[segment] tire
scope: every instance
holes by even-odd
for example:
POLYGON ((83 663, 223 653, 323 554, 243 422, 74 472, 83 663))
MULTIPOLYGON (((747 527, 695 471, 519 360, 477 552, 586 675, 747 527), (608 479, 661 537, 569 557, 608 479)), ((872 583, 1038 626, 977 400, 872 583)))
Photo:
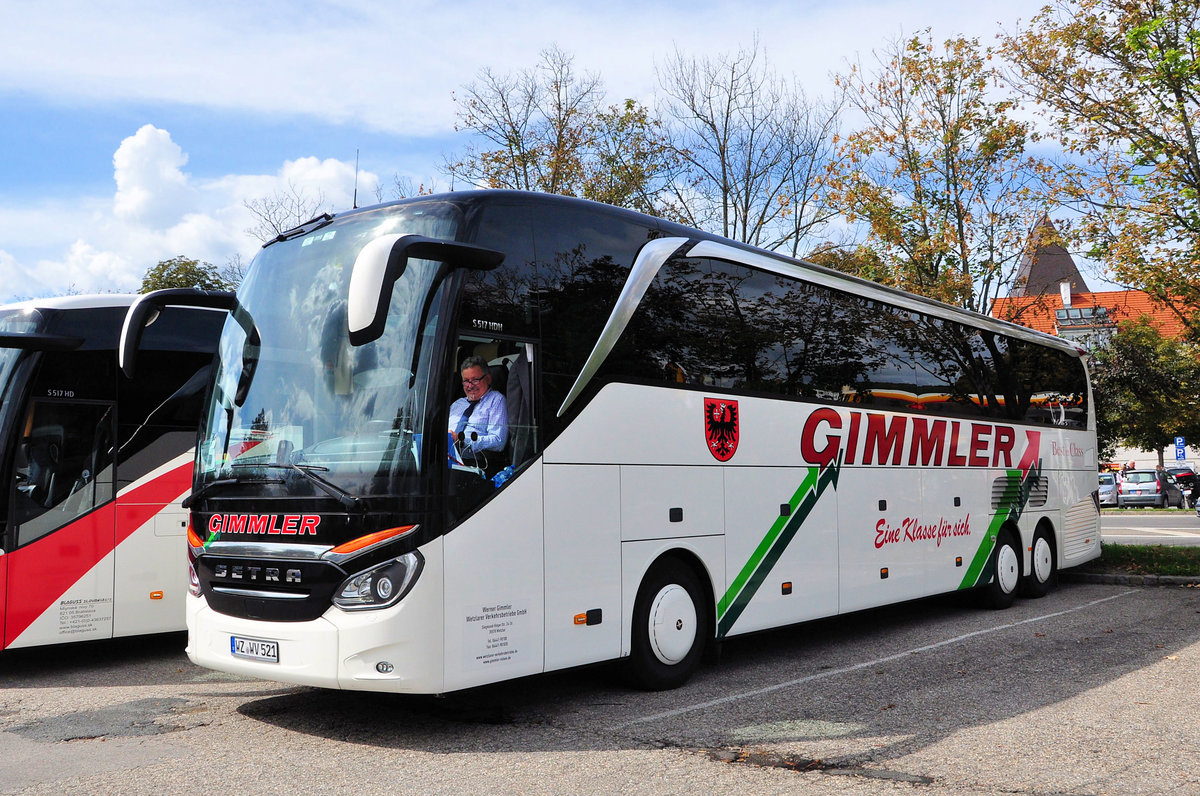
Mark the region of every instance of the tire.
POLYGON ((1031 570, 1022 580, 1022 591, 1026 596, 1038 598, 1045 596, 1057 584, 1057 556, 1052 535, 1043 528, 1039 528, 1035 534, 1031 548, 1031 570))
POLYGON ((1005 609, 1011 606, 1021 582, 1021 559, 1020 550, 1011 531, 1002 529, 998 535, 996 545, 988 561, 990 580, 982 589, 983 602, 986 606, 993 609, 1005 609))
POLYGON ((634 685, 645 690, 666 690, 677 688, 689 679, 700 663, 710 631, 710 604, 695 573, 679 560, 667 558, 654 565, 643 580, 636 599, 633 615, 631 653, 628 662, 628 674, 634 685))

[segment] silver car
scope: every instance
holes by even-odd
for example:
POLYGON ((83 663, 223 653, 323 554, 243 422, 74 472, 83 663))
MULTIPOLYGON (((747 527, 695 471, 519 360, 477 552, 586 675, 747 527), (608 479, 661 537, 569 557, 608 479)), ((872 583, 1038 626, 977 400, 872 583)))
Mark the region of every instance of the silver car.
POLYGON ((1118 485, 1118 503, 1119 507, 1136 506, 1152 506, 1162 508, 1172 506, 1183 508, 1185 504, 1185 498, 1174 477, 1164 471, 1146 470, 1128 470, 1118 485))
POLYGON ((1099 505, 1102 507, 1109 506, 1114 507, 1118 506, 1118 476, 1110 472, 1099 473, 1099 505))

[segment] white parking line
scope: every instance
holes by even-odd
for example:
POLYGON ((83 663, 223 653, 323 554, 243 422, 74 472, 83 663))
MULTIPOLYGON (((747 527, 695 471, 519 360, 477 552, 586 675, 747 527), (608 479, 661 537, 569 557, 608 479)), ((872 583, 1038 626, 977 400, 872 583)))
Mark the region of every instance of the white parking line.
POLYGON ((611 727, 617 729, 636 724, 654 721, 758 696, 794 686, 844 674, 902 659, 908 656, 955 644, 965 640, 1077 612, 1137 592, 1137 590, 1130 590, 1112 596, 1099 599, 1072 608, 982 630, 975 631, 934 643, 884 657, 832 670, 828 670, 764 687, 631 720, 611 727))

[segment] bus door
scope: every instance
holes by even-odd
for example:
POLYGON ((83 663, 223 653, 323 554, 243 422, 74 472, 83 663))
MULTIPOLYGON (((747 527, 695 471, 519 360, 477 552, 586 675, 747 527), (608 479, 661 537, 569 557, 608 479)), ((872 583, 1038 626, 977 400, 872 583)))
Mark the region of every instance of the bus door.
MULTIPOLYGON (((448 521, 455 525, 445 536, 445 687, 457 688, 543 671, 543 617, 542 496, 541 467, 536 458, 540 445, 533 392, 537 347, 533 342, 464 333, 457 339, 449 402, 465 397, 460 367, 471 356, 487 363, 488 391, 502 394, 507 429, 502 449, 456 450, 447 438, 448 521)), ((464 430, 468 437, 485 433, 473 414, 464 430)), ((495 405, 482 411, 495 412, 495 405)))
POLYGON ((23 646, 54 642, 98 639, 111 637, 113 608, 113 550, 115 538, 113 495, 114 471, 113 463, 115 403, 100 401, 72 401, 49 399, 32 401, 15 447, 9 495, 9 540, 13 547, 4 557, 8 569, 3 583, 7 595, 4 646, 23 646))

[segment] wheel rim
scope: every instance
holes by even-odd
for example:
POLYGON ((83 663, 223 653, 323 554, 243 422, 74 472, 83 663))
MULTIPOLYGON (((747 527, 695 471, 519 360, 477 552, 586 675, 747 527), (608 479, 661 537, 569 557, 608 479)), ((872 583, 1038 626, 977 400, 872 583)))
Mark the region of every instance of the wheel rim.
POLYGON ((1053 555, 1051 547, 1045 537, 1040 536, 1034 541, 1033 558, 1033 570, 1036 580, 1040 583, 1046 583, 1052 575, 1053 567, 1053 555))
POLYGON ((651 649, 658 660, 667 665, 677 664, 685 658, 694 646, 697 634, 697 614, 695 604, 686 589, 677 584, 669 584, 659 591, 652 602, 649 613, 648 634, 651 649))
POLYGON ((1019 577, 1020 566, 1016 551, 1011 544, 1003 543, 1000 548, 997 559, 996 574, 999 585, 1003 593, 1007 594, 1015 591, 1019 577))

